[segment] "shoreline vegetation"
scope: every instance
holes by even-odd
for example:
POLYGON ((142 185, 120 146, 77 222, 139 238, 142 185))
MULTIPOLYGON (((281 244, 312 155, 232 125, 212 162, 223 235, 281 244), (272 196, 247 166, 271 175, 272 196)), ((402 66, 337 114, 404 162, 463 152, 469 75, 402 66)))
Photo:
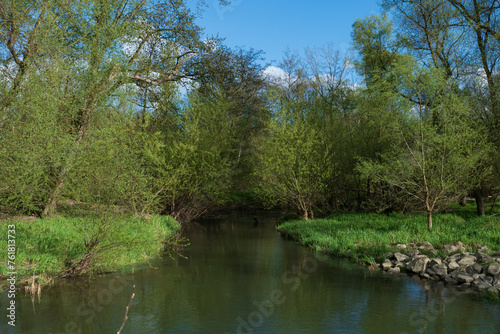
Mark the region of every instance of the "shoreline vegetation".
MULTIPOLYGON (((8 269, 7 252, 0 253, 0 273, 15 272, 18 286, 28 289, 53 283, 55 278, 60 278, 99 274, 131 269, 138 265, 146 264, 164 254, 170 254, 178 238, 180 224, 171 217, 156 215, 140 217, 122 214, 98 214, 90 212, 83 216, 71 217, 56 216, 47 218, 13 217, 0 221, 0 233, 6 237, 9 224, 15 226, 16 252, 14 270, 8 269)), ((0 285, 4 286, 8 277, 0 275, 0 285)))
POLYGON ((410 214, 396 213, 385 215, 370 213, 347 213, 334 215, 326 219, 285 221, 276 228, 285 237, 295 240, 298 244, 329 255, 347 259, 366 266, 371 270, 380 270, 390 273, 405 273, 418 276, 423 279, 443 281, 448 285, 455 286, 460 289, 478 291, 490 299, 500 301, 500 276, 496 267, 500 267, 500 218, 499 214, 479 217, 469 214, 465 210, 452 213, 440 213, 435 215, 435 227, 431 232, 421 227, 426 221, 425 213, 410 214))

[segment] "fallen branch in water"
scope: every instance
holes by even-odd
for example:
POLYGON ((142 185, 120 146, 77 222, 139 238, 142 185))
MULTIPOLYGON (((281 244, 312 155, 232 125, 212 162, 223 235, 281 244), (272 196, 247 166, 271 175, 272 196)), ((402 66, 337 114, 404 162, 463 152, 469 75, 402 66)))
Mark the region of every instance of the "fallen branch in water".
POLYGON ((123 322, 117 334, 120 334, 125 324, 128 319, 128 312, 130 308, 132 301, 135 296, 135 283, 132 287, 132 294, 129 303, 126 307, 125 317, 124 318, 123 322))

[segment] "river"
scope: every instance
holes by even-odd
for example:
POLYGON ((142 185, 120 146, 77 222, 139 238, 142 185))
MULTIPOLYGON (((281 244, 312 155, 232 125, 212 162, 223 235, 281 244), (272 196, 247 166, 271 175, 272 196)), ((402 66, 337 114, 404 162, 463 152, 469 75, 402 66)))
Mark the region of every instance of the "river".
POLYGON ((475 296, 444 288, 440 285, 421 282, 405 275, 393 275, 369 271, 354 264, 313 252, 281 237, 275 230, 276 217, 271 214, 260 216, 257 224, 252 215, 234 216, 204 220, 186 233, 191 243, 182 253, 186 258, 176 256, 174 260, 167 257, 133 273, 105 275, 90 279, 59 280, 55 285, 44 289, 40 299, 19 292, 16 298, 16 327, 8 326, 6 318, 7 295, 2 293, 1 333, 39 334, 62 333, 115 334, 120 327, 135 284, 135 294, 122 333, 146 334, 169 333, 405 333, 500 333, 500 305, 478 300, 475 296))

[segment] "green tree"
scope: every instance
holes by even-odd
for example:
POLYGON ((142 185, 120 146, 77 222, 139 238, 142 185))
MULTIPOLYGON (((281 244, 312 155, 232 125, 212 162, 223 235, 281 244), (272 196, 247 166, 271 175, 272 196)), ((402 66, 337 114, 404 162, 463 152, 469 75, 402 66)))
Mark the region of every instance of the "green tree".
MULTIPOLYGON (((381 3, 385 9, 390 10, 393 15, 399 43, 425 66, 442 70, 449 79, 453 81, 453 90, 462 96, 462 100, 469 100, 475 107, 471 117, 486 126, 487 131, 482 135, 487 134, 490 142, 499 147, 499 109, 497 64, 500 56, 500 42, 498 13, 500 9, 498 1, 458 1, 412 0, 408 1, 394 0, 385 0, 381 3)), ((498 186, 498 149, 492 151, 490 156, 485 157, 482 165, 485 172, 493 167, 494 174, 485 173, 483 179, 477 179, 477 184, 470 190, 475 196, 479 215, 485 215, 483 198, 496 186, 498 186)))
POLYGON ((193 66, 193 72, 201 74, 192 91, 205 100, 218 99, 222 95, 230 104, 228 111, 232 127, 236 136, 233 142, 234 179, 232 183, 237 191, 247 191, 250 187, 250 180, 253 168, 254 154, 253 141, 261 135, 269 116, 267 112, 265 95, 266 79, 263 75, 264 65, 260 64, 262 60, 262 51, 240 49, 232 49, 220 44, 212 55, 204 57, 201 61, 193 66))
POLYGON ((324 199, 328 180, 334 172, 334 167, 328 163, 331 162, 329 145, 322 133, 310 119, 309 111, 302 101, 290 101, 279 88, 270 92, 273 96, 272 118, 267 126, 266 134, 259 140, 255 174, 258 180, 258 193, 265 203, 270 206, 280 204, 284 206, 292 206, 301 213, 304 219, 314 218, 313 209, 324 199))
POLYGON ((400 89, 405 91, 416 103, 397 97, 401 115, 397 118, 396 125, 399 138, 393 144, 390 151, 382 155, 380 161, 364 159, 357 168, 364 175, 389 184, 406 194, 405 198, 426 211, 428 229, 432 230, 432 213, 464 194, 480 176, 477 171, 481 161, 488 152, 487 142, 479 134, 481 130, 472 122, 471 111, 452 91, 445 95, 441 95, 448 83, 443 73, 435 70, 422 68, 410 57, 406 56, 401 63, 396 64, 393 71, 400 80, 400 89), (437 114, 440 122, 434 122, 437 114))
POLYGON ((187 65, 201 56, 210 52, 210 45, 201 41, 199 28, 194 22, 196 16, 190 10, 185 1, 179 0, 164 1, 150 0, 137 0, 33 1, 2 1, 0 5, 0 41, 2 70, 10 75, 3 80, 4 86, 0 100, 0 130, 7 131, 6 120, 23 114, 23 109, 14 105, 27 96, 29 78, 48 71, 42 67, 67 62, 71 73, 64 82, 60 82, 60 90, 54 90, 54 101, 65 101, 55 108, 67 114, 65 122, 70 121, 69 134, 72 138, 72 143, 59 158, 63 160, 47 175, 48 196, 43 196, 45 203, 40 207, 37 203, 37 211, 45 216, 51 214, 64 195, 71 172, 78 164, 82 156, 86 156, 87 138, 93 127, 100 128, 99 121, 108 118, 109 112, 120 102, 117 96, 129 91, 132 84, 142 86, 160 86, 192 76, 187 71, 187 65))
MULTIPOLYGON (((31 74, 24 80, 22 92, 11 104, 9 108, 1 110, 2 120, 0 126, 0 181, 0 211, 9 214, 39 214, 50 196, 51 189, 54 185, 54 177, 63 164, 73 141, 71 119, 73 111, 69 100, 65 99, 64 91, 67 85, 71 85, 71 72, 63 62, 53 60, 46 63, 38 71, 31 74)), ((8 82, 0 88, 5 91, 8 86, 8 82)), ((8 75, 0 80, 8 81, 8 75)))
POLYGON ((408 1, 394 0, 384 0, 381 5, 385 10, 390 10, 394 18, 398 35, 398 43, 426 66, 441 69, 447 78, 457 79, 466 73, 464 67, 471 59, 471 53, 467 45, 468 41, 461 26, 461 21, 453 7, 445 1, 427 0, 412 0, 408 1))
POLYGON ((494 168, 490 178, 482 178, 474 188, 478 214, 483 216, 485 212, 483 199, 488 188, 497 187, 497 192, 500 187, 498 181, 500 177, 500 142, 500 103, 498 65, 500 58, 500 3, 495 0, 460 1, 448 0, 449 4, 454 7, 459 14, 461 24, 470 41, 469 46, 473 50, 474 60, 467 66, 474 66, 476 72, 466 84, 472 89, 468 92, 474 92, 471 96, 476 107, 476 120, 486 124, 489 141, 493 143, 496 149, 492 150, 492 154, 484 161, 485 169, 494 168))
POLYGON ((336 170, 327 181, 326 197, 322 207, 323 213, 340 210, 341 206, 345 210, 353 207, 355 203, 360 204, 359 178, 354 172, 356 161, 355 157, 359 147, 356 136, 353 136, 357 121, 354 88, 350 81, 351 67, 347 57, 334 48, 332 43, 325 46, 316 48, 305 48, 304 56, 300 62, 302 66, 301 73, 305 74, 304 80, 307 85, 305 96, 308 102, 308 116, 312 125, 320 132, 324 142, 330 151, 330 166, 336 170))
POLYGON ((222 203, 227 200, 229 192, 232 187, 233 159, 233 148, 235 137, 235 130, 232 126, 233 119, 230 113, 232 106, 222 95, 208 101, 191 94, 190 104, 177 119, 179 131, 174 133, 159 131, 145 133, 145 165, 148 171, 148 175, 152 176, 151 183, 161 211, 181 220, 186 221, 202 214, 215 205, 222 203))

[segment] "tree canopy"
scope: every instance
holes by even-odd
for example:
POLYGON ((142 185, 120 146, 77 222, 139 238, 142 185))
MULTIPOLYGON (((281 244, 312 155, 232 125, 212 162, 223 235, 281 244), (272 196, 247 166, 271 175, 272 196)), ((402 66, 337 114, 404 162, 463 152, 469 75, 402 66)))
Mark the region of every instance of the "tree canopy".
POLYGON ((228 47, 221 38, 206 37, 195 21, 205 4, 199 0, 193 8, 184 0, 88 0, 2 1, 0 5, 0 212, 4 214, 34 214, 42 216, 82 208, 103 208, 138 213, 164 213, 186 221, 225 204, 240 204, 282 208, 307 219, 343 211, 422 211, 428 214, 428 229, 432 228, 432 214, 467 196, 475 197, 479 214, 485 214, 484 198, 500 194, 500 130, 499 77, 500 37, 498 17, 499 1, 382 0, 383 15, 360 18, 353 25, 351 52, 342 55, 332 44, 306 48, 303 52, 286 50, 280 65, 281 76, 270 76, 261 50, 228 47))

